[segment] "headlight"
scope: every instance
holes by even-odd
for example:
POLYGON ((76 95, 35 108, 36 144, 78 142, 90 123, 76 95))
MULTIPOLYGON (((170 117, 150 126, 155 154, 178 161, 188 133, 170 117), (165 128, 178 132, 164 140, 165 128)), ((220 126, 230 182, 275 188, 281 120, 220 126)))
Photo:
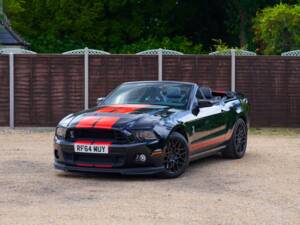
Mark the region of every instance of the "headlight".
POLYGON ((55 136, 56 134, 56 136, 61 138, 65 138, 66 134, 67 128, 61 127, 57 127, 56 130, 55 136))
POLYGON ((143 130, 141 131, 135 131, 133 132, 136 138, 140 141, 147 141, 156 140, 157 138, 156 134, 152 131, 149 131, 143 130))

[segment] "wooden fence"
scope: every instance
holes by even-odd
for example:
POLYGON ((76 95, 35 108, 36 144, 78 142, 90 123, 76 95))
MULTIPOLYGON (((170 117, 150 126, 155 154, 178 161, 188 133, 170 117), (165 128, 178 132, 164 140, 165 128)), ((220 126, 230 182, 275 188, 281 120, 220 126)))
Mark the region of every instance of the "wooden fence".
MULTIPOLYGON (((15 98, 14 111, 16 126, 55 126, 60 119, 69 113, 79 111, 84 108, 84 56, 48 55, 14 55, 14 94, 15 98)), ((300 127, 300 57, 264 56, 236 57, 236 90, 246 95, 249 99, 251 106, 251 125, 257 127, 300 127)), ((158 80, 158 56, 116 55, 105 55, 103 56, 90 56, 89 63, 89 107, 94 106, 97 97, 104 96, 118 85, 125 81, 148 80, 158 80)), ((189 81, 206 85, 219 90, 230 90, 231 74, 231 58, 226 56, 209 56, 186 55, 182 56, 163 56, 163 80, 189 81)), ((0 126, 9 126, 9 56, 0 56, 0 126)))

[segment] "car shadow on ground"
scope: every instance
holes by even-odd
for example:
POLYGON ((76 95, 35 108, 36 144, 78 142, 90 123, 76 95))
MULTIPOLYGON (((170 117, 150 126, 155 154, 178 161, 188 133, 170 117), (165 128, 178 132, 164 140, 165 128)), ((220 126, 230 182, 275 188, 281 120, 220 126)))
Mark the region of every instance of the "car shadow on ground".
MULTIPOLYGON (((59 171, 55 173, 57 177, 69 179, 89 179, 98 180, 105 181, 103 180, 110 181, 125 181, 123 182, 130 181, 139 181, 160 180, 162 181, 169 180, 171 179, 164 179, 160 177, 157 175, 125 175, 110 173, 79 173, 59 171)), ((213 168, 214 164, 217 164, 221 163, 227 160, 223 158, 219 155, 216 155, 201 159, 190 163, 189 167, 183 175, 178 178, 182 178, 187 177, 192 178, 197 175, 196 173, 203 168, 212 166, 213 168)))

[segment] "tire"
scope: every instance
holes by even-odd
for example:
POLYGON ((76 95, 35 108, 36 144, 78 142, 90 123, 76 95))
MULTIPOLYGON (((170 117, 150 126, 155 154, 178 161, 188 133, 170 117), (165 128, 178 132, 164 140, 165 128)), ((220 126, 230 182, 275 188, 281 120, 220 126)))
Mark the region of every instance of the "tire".
POLYGON ((233 129, 233 134, 226 148, 222 151, 222 155, 224 158, 239 159, 243 157, 246 151, 247 145, 247 135, 248 133, 247 126, 244 121, 245 120, 239 119, 238 119, 235 124, 233 129))
POLYGON ((172 132, 174 133, 171 133, 166 144, 166 145, 163 150, 165 170, 160 174, 159 173, 160 177, 165 178, 174 178, 178 177, 184 173, 189 164, 189 149, 187 141, 182 134, 176 132, 172 132))

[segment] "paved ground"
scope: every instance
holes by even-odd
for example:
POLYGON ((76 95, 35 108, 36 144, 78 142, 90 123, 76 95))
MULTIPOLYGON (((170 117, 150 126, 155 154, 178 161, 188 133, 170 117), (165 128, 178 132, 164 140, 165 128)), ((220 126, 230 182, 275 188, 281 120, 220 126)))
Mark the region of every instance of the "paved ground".
POLYGON ((13 132, 3 128, 0 133, 0 225, 9 225, 28 224, 32 225, 59 224, 102 224, 173 224, 221 224, 232 225, 236 224, 295 225, 300 224, 300 134, 285 136, 279 133, 263 135, 259 133, 250 135, 248 154, 241 160, 226 160, 216 157, 198 161, 192 164, 184 176, 173 180, 162 180, 152 177, 142 177, 102 176, 67 174, 54 171, 52 167, 52 131, 41 131, 18 130, 13 132))

